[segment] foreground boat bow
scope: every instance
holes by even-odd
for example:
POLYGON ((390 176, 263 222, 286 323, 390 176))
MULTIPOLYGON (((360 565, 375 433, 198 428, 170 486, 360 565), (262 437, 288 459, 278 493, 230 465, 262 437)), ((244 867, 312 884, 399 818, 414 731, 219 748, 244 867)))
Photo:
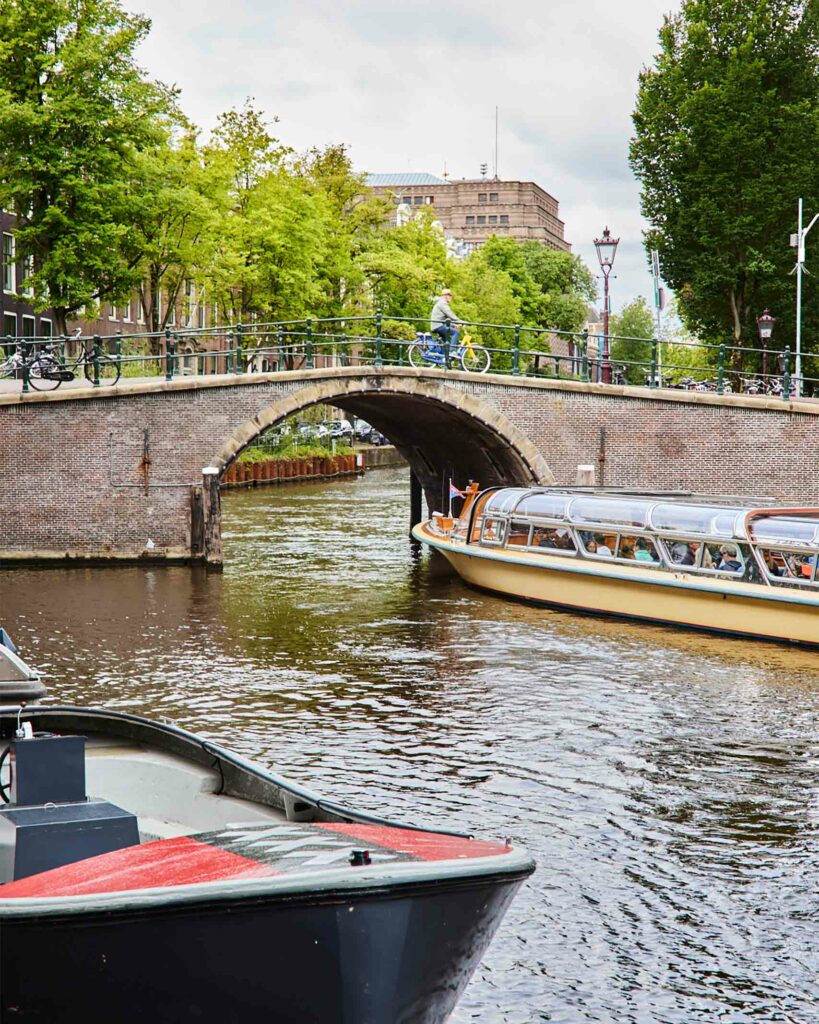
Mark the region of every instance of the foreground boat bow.
POLYGON ((305 1022, 443 1022, 449 1015, 521 882, 534 868, 528 856, 510 845, 409 828, 335 805, 193 734, 122 713, 68 707, 0 708, 0 729, 19 773, 44 733, 84 739, 82 758, 88 800, 0 809, 0 868, 11 874, 0 887, 0 994, 4 1019, 50 1022, 109 1019, 120 1024, 185 1020, 305 1022), (52 846, 26 846, 27 813, 55 828, 52 846), (31 848, 55 861, 47 870, 25 871, 31 848), (107 824, 89 831, 76 821, 90 809, 107 824), (76 844, 108 843, 106 850, 76 859, 76 844), (123 815, 138 827, 137 841, 129 843, 123 815), (11 859, 2 853, 14 832, 18 845, 11 859))

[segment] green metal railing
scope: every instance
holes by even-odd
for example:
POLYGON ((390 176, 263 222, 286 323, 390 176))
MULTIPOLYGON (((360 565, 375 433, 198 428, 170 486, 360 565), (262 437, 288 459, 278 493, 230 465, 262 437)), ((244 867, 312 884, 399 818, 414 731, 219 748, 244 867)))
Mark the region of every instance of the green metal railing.
MULTIPOLYGON (((435 369, 460 370, 462 349, 453 336, 436 342, 425 360, 412 349, 420 337, 428 337, 429 321, 385 316, 380 312, 372 316, 229 324, 224 326, 80 338, 8 337, 1 341, 0 377, 21 379, 23 392, 29 390, 32 361, 38 353, 49 352, 65 367, 101 387, 100 365, 105 359, 115 360, 123 378, 163 377, 169 381, 178 376, 288 371, 339 366, 407 367, 412 364, 435 369)), ((466 334, 489 355, 489 372, 521 378, 560 379, 653 389, 671 388, 720 394, 741 393, 791 398, 819 396, 819 355, 803 355, 804 379, 794 380, 791 347, 777 349, 704 344, 667 346, 656 339, 609 336, 611 356, 604 361, 600 336, 592 338, 587 332, 566 332, 515 325, 472 322, 458 325, 461 344, 466 334)))

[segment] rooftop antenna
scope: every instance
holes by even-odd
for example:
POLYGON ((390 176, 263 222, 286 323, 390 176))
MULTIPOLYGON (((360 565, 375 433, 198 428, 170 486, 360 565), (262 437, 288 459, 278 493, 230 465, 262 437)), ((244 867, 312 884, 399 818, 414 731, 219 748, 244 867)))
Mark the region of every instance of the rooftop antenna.
POLYGON ((486 178, 488 166, 487 163, 481 163, 480 168, 481 177, 486 178))
POLYGON ((443 178, 448 180, 449 174, 447 168, 446 160, 444 160, 443 178))
POLYGON ((494 165, 494 176, 495 180, 498 180, 498 107, 496 104, 495 115, 495 142, 494 165))

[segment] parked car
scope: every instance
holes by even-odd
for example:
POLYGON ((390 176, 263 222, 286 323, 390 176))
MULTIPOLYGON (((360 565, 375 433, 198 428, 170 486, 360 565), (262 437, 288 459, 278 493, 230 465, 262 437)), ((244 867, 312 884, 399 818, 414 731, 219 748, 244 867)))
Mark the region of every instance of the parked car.
POLYGON ((330 437, 338 439, 343 438, 352 440, 354 434, 353 427, 349 420, 345 419, 339 419, 325 422, 330 437))
POLYGON ((354 422, 354 434, 357 439, 363 441, 373 428, 371 426, 368 422, 362 419, 356 419, 354 422))
POLYGON ((300 439, 307 441, 324 438, 329 436, 329 429, 323 424, 300 424, 297 430, 300 439))
POLYGON ((362 440, 366 443, 376 446, 381 446, 389 443, 387 438, 379 431, 375 428, 371 428, 370 431, 362 440))

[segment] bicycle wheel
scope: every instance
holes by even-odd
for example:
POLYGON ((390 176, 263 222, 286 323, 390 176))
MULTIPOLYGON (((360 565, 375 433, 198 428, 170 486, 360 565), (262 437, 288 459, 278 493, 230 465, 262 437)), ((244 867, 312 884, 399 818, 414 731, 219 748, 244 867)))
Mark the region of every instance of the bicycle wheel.
POLYGON ((32 388, 39 391, 48 391, 56 389, 63 381, 57 377, 56 379, 43 375, 59 373, 62 368, 60 364, 52 355, 39 355, 29 364, 29 382, 32 388))
POLYGON ((422 344, 416 342, 410 345, 408 352, 409 363, 416 368, 422 368, 429 365, 429 363, 425 356, 426 350, 422 344))
POLYGON ((462 351, 460 359, 461 365, 464 370, 473 372, 484 373, 489 369, 490 363, 490 354, 486 349, 480 346, 472 346, 462 351))
MULTIPOLYGON (((104 354, 100 354, 99 359, 99 381, 101 386, 110 386, 114 385, 119 381, 121 374, 120 361, 104 354)), ((86 360, 83 365, 84 375, 89 382, 93 383, 95 379, 94 365, 93 361, 86 360)))

